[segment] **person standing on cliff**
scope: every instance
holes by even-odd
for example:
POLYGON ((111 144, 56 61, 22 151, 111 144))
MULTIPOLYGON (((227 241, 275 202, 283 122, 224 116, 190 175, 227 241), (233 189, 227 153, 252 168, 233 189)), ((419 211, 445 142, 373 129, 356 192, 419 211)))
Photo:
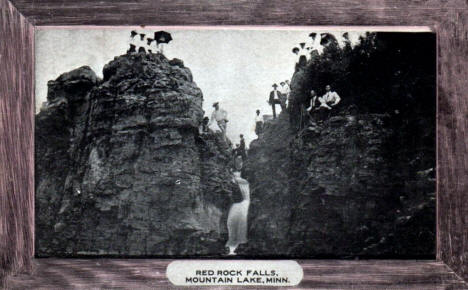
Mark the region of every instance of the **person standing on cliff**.
POLYGON ((129 48, 127 52, 128 53, 135 53, 136 51, 135 38, 138 34, 134 29, 132 32, 131 30, 129 41, 129 48))
POLYGON ((247 157, 246 151, 246 147, 245 140, 243 134, 240 134, 240 147, 239 145, 241 156, 243 161, 245 161, 247 157))
POLYGON ((257 135, 258 136, 263 133, 263 119, 261 115, 260 117, 260 110, 257 109, 256 111, 255 122, 255 132, 257 135))
POLYGON ((227 121, 228 123, 227 116, 227 112, 223 109, 220 108, 219 103, 220 102, 216 102, 212 105, 215 109, 212 114, 208 126, 211 126, 214 121, 216 120, 217 124, 221 131, 223 136, 224 140, 226 140, 226 135, 227 121))
POLYGON ((287 88, 285 85, 287 83, 283 82, 280 82, 281 87, 279 88, 280 96, 280 104, 283 112, 284 111, 285 111, 287 107, 287 97, 288 93, 287 88))
POLYGON ((276 83, 274 83, 273 86, 274 89, 270 92, 270 94, 268 102, 272 107, 273 118, 276 119, 276 104, 280 104, 281 105, 280 95, 281 93, 277 90, 277 86, 278 87, 276 83))
POLYGON ((291 89, 290 90, 290 85, 289 80, 285 80, 284 83, 285 81, 285 86, 284 90, 287 96, 287 99, 289 103, 289 97, 291 89))
POLYGON ((296 55, 295 58, 295 68, 297 69, 299 62, 299 56, 300 58, 299 53, 300 49, 298 47, 294 47, 292 50, 292 53, 296 55))

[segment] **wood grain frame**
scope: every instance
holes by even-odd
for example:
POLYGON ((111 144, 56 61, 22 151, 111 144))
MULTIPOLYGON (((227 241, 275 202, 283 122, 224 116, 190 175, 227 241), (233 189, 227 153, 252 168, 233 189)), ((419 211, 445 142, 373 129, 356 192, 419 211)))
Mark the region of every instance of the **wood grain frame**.
POLYGON ((468 280, 468 79, 468 0, 339 0, 287 1, 245 0, 233 2, 226 0, 174 0, 170 1, 132 0, 83 0, 79 1, 61 0, 0 0, 0 214, 0 281, 8 274, 30 268, 34 250, 34 162, 33 158, 34 114, 34 29, 38 26, 107 25, 336 25, 393 25, 428 26, 437 33, 438 46, 437 175, 437 260, 442 261, 464 279, 468 280))

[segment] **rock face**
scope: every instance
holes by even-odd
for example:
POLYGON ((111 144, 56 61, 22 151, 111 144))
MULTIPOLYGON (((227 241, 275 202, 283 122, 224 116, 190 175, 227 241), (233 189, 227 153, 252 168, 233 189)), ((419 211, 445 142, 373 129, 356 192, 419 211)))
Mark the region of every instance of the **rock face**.
POLYGON ((289 184, 294 177, 289 173, 293 166, 290 161, 291 151, 289 142, 283 140, 291 140, 294 136, 289 129, 289 122, 286 114, 282 113, 276 120, 267 121, 264 126, 264 132, 261 138, 255 140, 250 143, 248 154, 248 160, 245 165, 242 174, 250 182, 251 196, 251 202, 248 221, 249 225, 249 243, 245 249, 239 248, 247 255, 259 255, 266 256, 287 255, 289 247, 287 241, 289 234, 291 212, 293 205, 294 197, 290 195, 289 184))
MULTIPOLYGON (((290 117, 288 113, 282 112, 278 119, 267 121, 262 135, 250 144, 249 159, 242 173, 250 181, 252 201, 249 216, 249 245, 242 250, 247 255, 302 257, 338 257, 343 258, 356 256, 377 257, 429 257, 435 254, 435 191, 434 164, 428 163, 431 152, 420 148, 411 148, 414 152, 409 153, 401 136, 406 135, 400 117, 384 114, 360 114, 344 110, 321 123, 298 130, 300 120, 290 117)), ((299 70, 292 79, 292 112, 294 105, 303 102, 304 94, 300 89, 306 79, 299 70)))
POLYGON ((230 147, 219 135, 212 133, 200 139, 197 129, 204 115, 202 108, 203 94, 193 81, 190 70, 179 60, 167 60, 162 54, 134 54, 117 57, 103 68, 104 79, 100 81, 88 67, 83 67, 60 76, 57 80, 49 82, 48 107, 36 116, 36 250, 38 256, 59 255, 115 255, 130 256, 213 255, 222 252, 226 230, 225 225, 226 214, 234 189, 228 169, 230 147))

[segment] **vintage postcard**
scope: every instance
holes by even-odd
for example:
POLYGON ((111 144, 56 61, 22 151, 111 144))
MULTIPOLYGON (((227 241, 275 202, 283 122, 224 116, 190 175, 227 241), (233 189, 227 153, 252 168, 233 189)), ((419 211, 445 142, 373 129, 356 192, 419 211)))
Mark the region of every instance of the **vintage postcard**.
POLYGON ((398 32, 357 29, 319 29, 315 27, 149 27, 89 28, 42 28, 36 32, 35 217, 36 257, 68 257, 101 256, 117 257, 310 259, 315 258, 431 258, 435 257, 436 75, 436 36, 428 31, 398 32))

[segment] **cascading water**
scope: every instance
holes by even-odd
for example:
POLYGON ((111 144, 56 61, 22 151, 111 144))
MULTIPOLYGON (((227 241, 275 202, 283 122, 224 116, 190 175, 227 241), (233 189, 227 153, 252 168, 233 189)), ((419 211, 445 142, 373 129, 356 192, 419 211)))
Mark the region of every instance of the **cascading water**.
POLYGON ((247 242, 247 219, 250 202, 250 192, 249 185, 248 181, 240 177, 240 172, 234 172, 234 181, 238 184, 241 191, 243 200, 240 202, 233 204, 230 209, 228 215, 227 223, 229 238, 226 244, 226 247, 229 247, 229 255, 234 255, 236 249, 239 245, 247 242))

